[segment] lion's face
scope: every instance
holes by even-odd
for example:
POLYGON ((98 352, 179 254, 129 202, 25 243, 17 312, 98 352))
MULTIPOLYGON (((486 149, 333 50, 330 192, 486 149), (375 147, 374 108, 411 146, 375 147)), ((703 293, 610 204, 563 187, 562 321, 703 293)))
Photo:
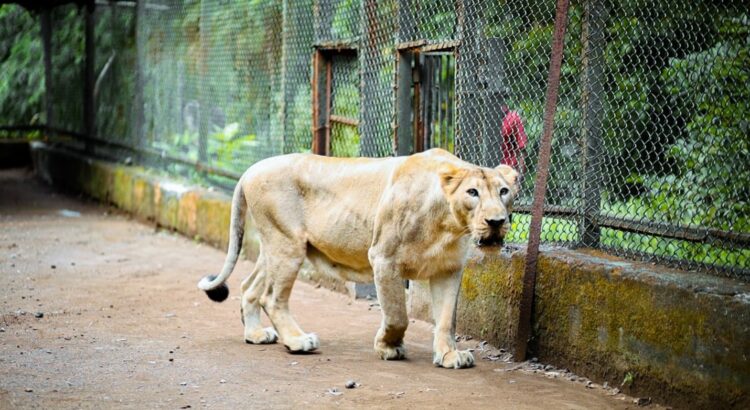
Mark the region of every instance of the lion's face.
POLYGON ((455 170, 443 177, 444 189, 454 213, 465 225, 475 243, 480 246, 497 246, 502 245, 505 236, 510 227, 513 200, 518 190, 516 185, 518 173, 508 166, 502 165, 494 169, 477 167, 472 169, 455 170))

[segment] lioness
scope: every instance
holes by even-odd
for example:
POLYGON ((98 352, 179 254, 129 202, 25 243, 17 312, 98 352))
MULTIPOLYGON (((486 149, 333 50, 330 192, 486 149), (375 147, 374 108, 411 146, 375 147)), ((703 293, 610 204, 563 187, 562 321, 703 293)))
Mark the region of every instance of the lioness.
POLYGON ((501 244, 509 226, 511 208, 516 191, 517 172, 504 164, 493 169, 472 165, 443 150, 434 149, 407 157, 346 159, 303 154, 284 155, 263 160, 250 167, 239 180, 233 195, 228 253, 220 275, 203 277, 198 285, 212 300, 223 301, 228 294, 225 282, 232 272, 240 252, 247 208, 260 234, 261 250, 253 271, 242 283, 241 311, 243 316, 245 341, 249 343, 274 343, 278 337, 291 352, 307 352, 319 348, 319 337, 301 329, 290 314, 288 300, 299 269, 306 257, 320 271, 348 280, 375 283, 382 312, 382 322, 374 341, 374 350, 385 360, 405 358, 403 339, 408 324, 403 279, 429 280, 435 325, 433 347, 433 363, 446 368, 472 367, 474 359, 470 351, 458 351, 455 340, 455 313, 463 269, 471 245, 488 246, 501 244), (262 328, 260 321, 261 306, 271 320, 273 328, 262 328))

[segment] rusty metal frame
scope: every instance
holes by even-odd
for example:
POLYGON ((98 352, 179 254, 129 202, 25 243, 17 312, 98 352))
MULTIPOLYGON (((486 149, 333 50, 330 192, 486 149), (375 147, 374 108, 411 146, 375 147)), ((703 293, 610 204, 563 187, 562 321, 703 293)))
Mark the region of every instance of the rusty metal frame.
POLYGON ((521 297, 514 353, 515 359, 520 362, 526 358, 527 347, 531 336, 531 325, 539 248, 545 196, 551 151, 554 123, 560 80, 564 43, 564 39, 567 23, 569 0, 557 0, 552 49, 543 122, 543 130, 540 147, 532 208, 532 213, 523 282, 523 288, 521 297))
POLYGON ((314 154, 331 156, 331 122, 354 126, 359 126, 359 120, 331 114, 332 93, 333 55, 357 55, 357 50, 349 43, 326 43, 316 45, 313 57, 313 74, 311 80, 313 121, 311 150, 314 154))
POLYGON ((421 115, 423 99, 422 81, 419 61, 421 54, 433 52, 451 52, 456 58, 456 51, 461 42, 453 41, 430 44, 425 40, 416 40, 418 41, 404 42, 396 45, 396 91, 397 123, 395 129, 394 142, 397 148, 397 155, 407 155, 413 153, 425 151, 424 130, 424 120, 421 115), (404 101, 411 97, 410 91, 413 86, 414 95, 410 102, 404 101), (413 123, 405 124, 411 116, 412 112, 414 119, 413 123), (411 109, 411 113, 404 111, 407 106, 411 109), (414 68, 411 67, 411 62, 414 62, 414 68), (408 143, 408 147, 403 146, 408 143))

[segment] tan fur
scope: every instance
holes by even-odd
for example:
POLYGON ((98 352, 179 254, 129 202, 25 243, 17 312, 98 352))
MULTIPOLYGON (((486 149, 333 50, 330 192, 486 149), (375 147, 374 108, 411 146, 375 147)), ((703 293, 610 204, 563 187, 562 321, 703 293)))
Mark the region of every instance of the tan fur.
POLYGON ((222 285, 233 270, 241 241, 244 210, 248 209, 260 233, 261 251, 254 272, 242 282, 242 307, 246 341, 253 343, 273 343, 278 336, 291 351, 310 351, 320 346, 317 336, 303 332, 292 318, 288 308, 289 295, 301 264, 307 257, 320 271, 349 280, 375 282, 384 318, 375 338, 375 350, 383 360, 404 358, 403 336, 408 324, 403 285, 403 279, 429 280, 435 321, 434 362, 441 367, 457 368, 473 366, 471 352, 455 350, 455 309, 464 265, 472 243, 501 238, 507 232, 513 197, 516 193, 516 172, 509 167, 481 168, 461 160, 446 151, 436 149, 406 157, 375 159, 347 159, 295 154, 270 158, 254 165, 246 171, 235 190, 229 252, 222 273, 215 280, 203 279, 198 287, 206 291, 222 285), (261 327, 259 317, 261 306, 268 315, 275 329, 261 327), (506 220, 500 228, 491 229, 486 220, 506 220), (502 188, 510 192, 501 197, 502 188), (473 188, 479 197, 469 194, 473 188))

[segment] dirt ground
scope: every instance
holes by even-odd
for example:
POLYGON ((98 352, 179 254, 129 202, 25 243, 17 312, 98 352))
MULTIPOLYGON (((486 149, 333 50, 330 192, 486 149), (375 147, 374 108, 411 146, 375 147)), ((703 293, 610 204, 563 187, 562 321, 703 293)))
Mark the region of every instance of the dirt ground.
MULTIPOLYGON (((408 361, 387 362, 377 359, 371 344, 381 316, 376 306, 297 281, 291 307, 303 329, 319 334, 322 347, 314 354, 290 355, 282 345, 248 345, 243 342, 237 295, 241 278, 251 270, 251 262, 241 261, 229 283, 232 292, 229 300, 221 304, 211 302, 194 286, 204 274, 218 272, 225 256, 222 251, 132 220, 110 209, 77 198, 61 195, 38 182, 28 170, 0 171, 0 397, 0 408, 405 408, 620 409, 637 407, 631 398, 599 387, 587 388, 584 383, 513 369, 513 364, 478 359, 474 369, 448 370, 432 366, 430 324, 414 320, 407 333, 408 361), (360 384, 352 390, 344 387, 349 379, 360 384)), ((465 347, 477 347, 478 340, 462 342, 465 347)))

